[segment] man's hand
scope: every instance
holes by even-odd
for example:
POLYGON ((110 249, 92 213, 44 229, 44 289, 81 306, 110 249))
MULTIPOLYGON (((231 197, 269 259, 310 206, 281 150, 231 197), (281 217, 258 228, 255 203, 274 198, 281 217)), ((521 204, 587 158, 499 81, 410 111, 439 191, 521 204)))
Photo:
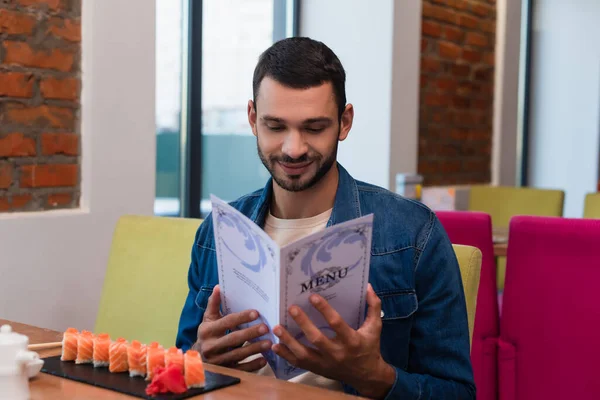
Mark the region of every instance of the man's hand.
POLYGON ((273 346, 274 352, 284 358, 294 366, 311 371, 316 374, 340 381, 352 386, 364 396, 376 398, 384 397, 394 385, 396 374, 395 369, 384 361, 380 352, 380 336, 382 328, 381 314, 381 302, 369 284, 367 292, 368 313, 364 323, 358 330, 352 329, 332 307, 320 296, 313 294, 310 299, 312 305, 319 311, 336 334, 332 340, 322 333, 298 306, 290 306, 289 313, 304 333, 308 341, 314 345, 316 349, 307 347, 300 343, 282 326, 277 326, 272 330, 280 339, 281 343, 273 346))
POLYGON ((221 317, 220 310, 220 289, 216 285, 209 299, 202 323, 198 326, 198 339, 193 348, 200 352, 204 361, 208 363, 237 369, 250 372, 258 370, 267 363, 262 356, 246 363, 239 363, 249 357, 270 349, 272 345, 270 340, 261 341, 241 347, 244 343, 257 338, 267 333, 269 328, 264 324, 258 324, 245 329, 236 330, 239 325, 255 321, 258 317, 257 311, 250 310, 221 317), (226 335, 227 330, 233 331, 226 335))

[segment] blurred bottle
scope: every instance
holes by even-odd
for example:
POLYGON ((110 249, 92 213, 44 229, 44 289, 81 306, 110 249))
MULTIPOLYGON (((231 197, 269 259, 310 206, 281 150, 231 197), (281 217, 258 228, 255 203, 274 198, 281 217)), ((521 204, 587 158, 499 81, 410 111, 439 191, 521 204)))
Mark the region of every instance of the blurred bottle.
POLYGON ((396 175, 396 193, 404 197, 415 200, 419 201, 421 200, 422 192, 423 176, 418 174, 406 173, 400 173, 396 175))

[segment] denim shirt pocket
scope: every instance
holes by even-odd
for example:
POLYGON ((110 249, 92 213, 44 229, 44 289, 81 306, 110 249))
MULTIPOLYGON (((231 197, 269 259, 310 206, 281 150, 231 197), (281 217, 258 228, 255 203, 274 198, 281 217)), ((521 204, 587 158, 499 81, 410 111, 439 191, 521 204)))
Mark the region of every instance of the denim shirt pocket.
POLYGON ((382 322, 381 343, 381 354, 385 361, 399 368, 406 370, 408 364, 409 346, 413 321, 412 315, 418 310, 417 296, 414 290, 410 289, 406 290, 401 290, 387 291, 377 294, 381 301, 382 308, 381 315, 382 322))
POLYGON ((197 295, 195 299, 195 303, 197 307, 203 311, 206 309, 209 297, 211 296, 213 291, 214 287, 206 286, 202 286, 197 295))
POLYGON ((418 303, 416 293, 414 290, 401 290, 403 291, 386 292, 377 294, 381 301, 382 307, 381 317, 383 322, 407 318, 414 314, 418 308, 418 303))

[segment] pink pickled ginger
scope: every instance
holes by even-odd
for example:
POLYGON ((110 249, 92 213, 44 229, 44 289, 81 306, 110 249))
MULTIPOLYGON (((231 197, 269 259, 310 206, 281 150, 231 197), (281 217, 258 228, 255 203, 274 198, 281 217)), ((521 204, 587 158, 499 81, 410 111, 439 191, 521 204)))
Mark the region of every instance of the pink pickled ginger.
POLYGON ((177 364, 173 364, 168 367, 157 367, 155 370, 155 374, 151 382, 146 389, 146 394, 150 396, 165 393, 171 393, 180 394, 186 392, 187 388, 181 368, 177 364))

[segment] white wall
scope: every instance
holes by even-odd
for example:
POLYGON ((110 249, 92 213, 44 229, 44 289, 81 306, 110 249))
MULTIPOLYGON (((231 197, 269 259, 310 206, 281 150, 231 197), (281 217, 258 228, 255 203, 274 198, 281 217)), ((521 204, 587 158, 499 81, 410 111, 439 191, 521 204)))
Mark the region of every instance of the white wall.
POLYGON ((153 209, 155 174, 155 92, 155 9, 147 0, 102 0, 98 1, 83 1, 82 20, 83 37, 82 48, 82 204, 79 210, 0 215, 0 317, 56 329, 72 326, 82 329, 93 329, 114 226, 119 216, 128 213, 152 215, 153 209))
POLYGON ((535 4, 533 21, 530 123, 529 182, 532 186, 566 189, 565 217, 582 217, 585 193, 595 191, 598 179, 598 169, 600 130, 600 23, 600 2, 587 0, 537 0, 535 4))
POLYGON ((341 144, 338 159, 354 177, 388 188, 395 189, 390 183, 394 180, 396 172, 416 172, 419 68, 421 2, 384 0, 373 1, 355 0, 302 0, 300 4, 300 34, 323 42, 333 50, 340 59, 347 73, 347 101, 355 106, 355 120, 353 128, 347 140, 341 144))

